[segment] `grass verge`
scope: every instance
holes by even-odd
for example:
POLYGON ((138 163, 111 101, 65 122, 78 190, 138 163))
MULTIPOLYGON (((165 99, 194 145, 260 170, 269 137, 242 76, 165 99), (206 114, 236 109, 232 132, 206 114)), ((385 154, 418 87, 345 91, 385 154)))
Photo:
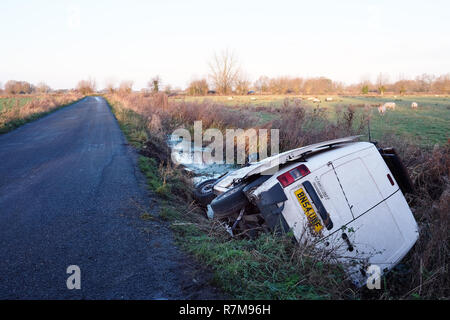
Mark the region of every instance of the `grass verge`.
POLYGON ((44 97, 27 98, 23 104, 22 99, 6 98, 17 102, 13 103, 9 102, 12 106, 8 108, 3 108, 0 112, 0 134, 4 134, 16 129, 25 124, 36 120, 60 109, 75 104, 85 97, 78 95, 66 95, 68 96, 50 97, 44 97))

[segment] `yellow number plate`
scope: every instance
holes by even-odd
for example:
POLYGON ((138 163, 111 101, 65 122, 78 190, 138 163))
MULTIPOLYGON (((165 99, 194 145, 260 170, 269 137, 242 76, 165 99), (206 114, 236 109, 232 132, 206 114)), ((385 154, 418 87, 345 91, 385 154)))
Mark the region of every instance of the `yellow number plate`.
POLYGON ((310 223, 314 228, 314 229, 318 234, 323 228, 323 226, 312 206, 303 189, 299 189, 299 190, 295 192, 296 197, 299 202, 299 203, 302 208, 310 223))

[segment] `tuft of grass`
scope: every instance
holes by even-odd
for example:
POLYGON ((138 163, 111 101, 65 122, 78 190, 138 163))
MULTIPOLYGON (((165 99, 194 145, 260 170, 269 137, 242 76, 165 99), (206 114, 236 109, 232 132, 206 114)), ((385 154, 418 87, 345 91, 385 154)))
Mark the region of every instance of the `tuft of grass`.
POLYGON ((162 220, 167 221, 175 221, 180 219, 181 217, 180 213, 174 208, 166 205, 161 208, 160 213, 159 215, 162 220))
POLYGON ((157 219, 154 216, 148 213, 143 213, 140 218, 145 221, 154 221, 157 219))
POLYGON ((351 294, 343 289, 345 274, 337 267, 333 267, 325 263, 298 253, 298 247, 293 241, 292 236, 286 235, 281 237, 270 234, 262 234, 254 240, 238 239, 233 240, 205 234, 193 225, 178 225, 174 228, 178 233, 180 245, 186 250, 215 270, 214 280, 217 285, 237 299, 326 299, 340 297, 352 298, 351 294))
POLYGON ((148 139, 147 130, 146 132, 145 122, 142 117, 142 116, 132 110, 122 108, 119 104, 115 103, 108 102, 110 107, 117 120, 122 131, 130 144, 136 148, 140 149, 148 139))
POLYGON ((170 185, 166 183, 166 181, 161 178, 161 173, 159 167, 158 167, 155 159, 145 157, 141 156, 139 159, 139 166, 141 170, 144 174, 146 176, 148 185, 151 190, 157 193, 157 194, 166 198, 170 198, 171 194, 171 190, 170 185))

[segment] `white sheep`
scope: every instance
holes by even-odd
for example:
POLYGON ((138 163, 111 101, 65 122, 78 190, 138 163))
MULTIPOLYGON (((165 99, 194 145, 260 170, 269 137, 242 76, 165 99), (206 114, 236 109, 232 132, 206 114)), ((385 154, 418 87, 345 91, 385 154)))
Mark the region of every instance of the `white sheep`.
POLYGON ((417 109, 418 107, 418 103, 414 102, 413 102, 411 106, 412 109, 417 109))
POLYGON ((386 109, 384 110, 392 109, 390 110, 395 110, 396 108, 396 103, 392 102, 388 102, 390 103, 386 103, 382 106, 386 109))
POLYGON ((381 115, 384 115, 385 111, 386 113, 386 109, 385 105, 382 105, 378 107, 378 110, 381 115))

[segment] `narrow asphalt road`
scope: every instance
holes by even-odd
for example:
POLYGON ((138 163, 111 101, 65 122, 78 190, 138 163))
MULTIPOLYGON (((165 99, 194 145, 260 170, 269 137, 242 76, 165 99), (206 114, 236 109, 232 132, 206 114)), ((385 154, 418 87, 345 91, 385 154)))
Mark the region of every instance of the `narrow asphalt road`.
POLYGON ((154 211, 140 172, 136 166, 136 154, 128 145, 105 100, 98 97, 88 97, 79 102, 0 137, 0 299, 205 299, 217 297, 215 291, 205 283, 193 262, 174 245, 171 233, 166 225, 157 221, 143 221, 140 216, 144 207, 154 211), (78 265, 81 271, 81 290, 68 290, 66 281, 69 276, 66 272, 69 265, 78 265))

